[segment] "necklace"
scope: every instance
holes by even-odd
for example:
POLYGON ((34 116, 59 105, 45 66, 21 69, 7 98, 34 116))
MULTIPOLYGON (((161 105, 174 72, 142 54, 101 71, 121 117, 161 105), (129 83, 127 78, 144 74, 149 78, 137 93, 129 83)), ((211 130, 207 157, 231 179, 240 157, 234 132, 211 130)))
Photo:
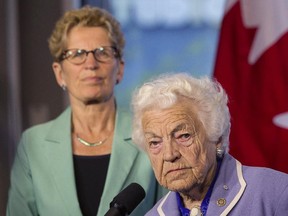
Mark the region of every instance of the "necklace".
POLYGON ((107 137, 103 140, 93 143, 88 142, 79 137, 77 133, 76 136, 77 139, 80 143, 85 145, 86 146, 92 147, 97 146, 99 146, 105 143, 105 141, 109 138, 107 137))
POLYGON ((201 211, 200 206, 195 206, 191 209, 190 214, 190 216, 202 216, 202 212, 201 211))

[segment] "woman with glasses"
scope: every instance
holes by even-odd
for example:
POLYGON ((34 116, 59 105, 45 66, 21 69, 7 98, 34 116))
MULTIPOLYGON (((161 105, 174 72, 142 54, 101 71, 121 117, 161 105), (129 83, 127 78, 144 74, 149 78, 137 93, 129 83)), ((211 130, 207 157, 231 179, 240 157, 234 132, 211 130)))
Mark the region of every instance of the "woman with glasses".
POLYGON ((47 123, 33 127, 23 133, 18 149, 12 171, 7 214, 13 216, 21 215, 62 216, 68 215, 79 216, 102 216, 108 211, 110 202, 120 191, 132 182, 138 182, 146 192, 146 199, 130 214, 135 216, 144 215, 163 194, 162 188, 158 186, 146 155, 140 151, 131 142, 131 118, 129 113, 117 106, 113 88, 122 81, 124 70, 123 50, 124 46, 124 38, 118 22, 107 12, 99 8, 85 7, 80 9, 67 12, 56 24, 55 28, 49 40, 49 47, 54 60, 52 67, 58 84, 69 96, 70 106, 57 118, 47 123))

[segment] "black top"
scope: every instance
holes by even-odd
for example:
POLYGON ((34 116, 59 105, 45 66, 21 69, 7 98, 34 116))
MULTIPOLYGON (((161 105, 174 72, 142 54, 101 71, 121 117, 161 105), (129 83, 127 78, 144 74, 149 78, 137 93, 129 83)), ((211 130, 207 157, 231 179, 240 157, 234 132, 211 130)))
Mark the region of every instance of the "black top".
POLYGON ((96 216, 97 214, 100 201, 104 187, 105 182, 110 158, 110 154, 106 155, 96 156, 85 156, 73 155, 75 176, 77 192, 79 202, 82 213, 85 216, 96 216))

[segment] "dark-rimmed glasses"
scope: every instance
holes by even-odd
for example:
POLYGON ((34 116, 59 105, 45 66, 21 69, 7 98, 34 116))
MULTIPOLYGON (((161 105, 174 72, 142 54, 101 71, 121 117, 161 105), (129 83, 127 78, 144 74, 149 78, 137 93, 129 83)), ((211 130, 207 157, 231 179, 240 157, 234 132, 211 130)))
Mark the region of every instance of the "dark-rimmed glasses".
POLYGON ((81 64, 85 62, 89 53, 92 53, 95 59, 100 62, 108 62, 114 58, 120 57, 116 48, 111 46, 102 46, 104 47, 100 47, 93 50, 88 51, 84 49, 71 49, 65 50, 60 58, 60 61, 66 60, 74 64, 81 64))

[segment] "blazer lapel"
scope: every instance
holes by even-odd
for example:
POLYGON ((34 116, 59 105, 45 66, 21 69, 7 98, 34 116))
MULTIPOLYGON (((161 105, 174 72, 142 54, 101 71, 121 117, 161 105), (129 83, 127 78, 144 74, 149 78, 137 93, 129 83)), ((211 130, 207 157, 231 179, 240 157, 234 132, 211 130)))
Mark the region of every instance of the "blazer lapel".
POLYGON ((48 142, 46 146, 46 154, 48 162, 51 168, 51 172, 56 185, 63 200, 63 208, 66 208, 70 215, 82 215, 79 205, 77 197, 77 193, 75 183, 74 171, 73 164, 73 156, 71 142, 71 110, 69 107, 64 113, 57 118, 51 128, 47 135, 46 141, 48 142))
POLYGON ((116 126, 114 130, 113 145, 110 161, 103 193, 101 200, 100 207, 98 211, 98 215, 104 215, 110 207, 105 203, 110 203, 115 196, 120 192, 122 188, 127 186, 125 183, 129 175, 131 168, 132 170, 133 163, 138 154, 138 148, 132 144, 131 139, 131 119, 130 115, 126 113, 121 111, 117 111, 116 118, 116 126))
POLYGON ((207 215, 217 215, 224 216, 229 214, 229 213, 237 203, 243 194, 246 187, 246 183, 243 177, 242 168, 241 163, 228 154, 226 154, 223 160, 218 178, 215 183, 211 198, 209 204, 207 215))
POLYGON ((162 200, 157 208, 157 213, 161 216, 167 216, 171 215, 175 216, 179 216, 181 215, 179 209, 178 210, 178 205, 176 196, 176 192, 169 191, 168 193, 162 200))

